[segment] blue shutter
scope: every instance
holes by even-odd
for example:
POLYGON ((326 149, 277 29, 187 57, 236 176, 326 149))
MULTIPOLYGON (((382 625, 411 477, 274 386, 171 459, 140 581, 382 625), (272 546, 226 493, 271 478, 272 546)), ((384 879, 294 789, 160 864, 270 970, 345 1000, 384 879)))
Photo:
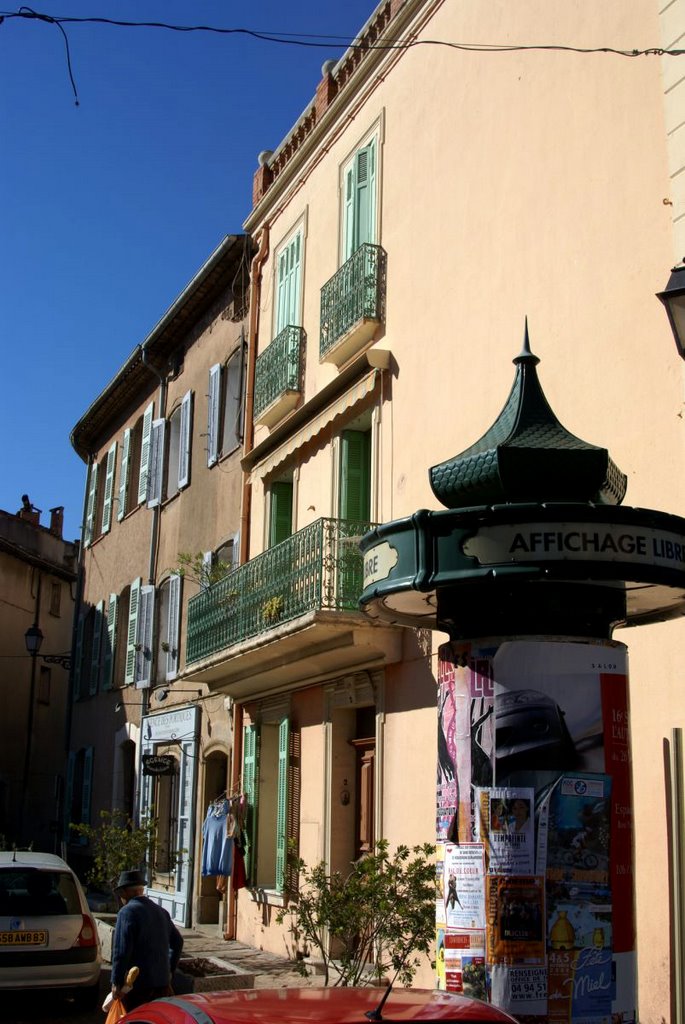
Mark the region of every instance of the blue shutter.
POLYGON ((153 657, 154 607, 155 591, 154 585, 141 586, 136 633, 134 682, 137 688, 148 688, 151 684, 152 679, 153 657))
POLYGON ((207 465, 211 468, 218 460, 219 443, 221 364, 216 364, 209 369, 208 417, 207 434, 207 465))
POLYGON ((181 588, 181 575, 174 574, 169 577, 168 590, 168 606, 167 637, 168 649, 166 657, 166 680, 174 680, 178 674, 180 635, 181 588))

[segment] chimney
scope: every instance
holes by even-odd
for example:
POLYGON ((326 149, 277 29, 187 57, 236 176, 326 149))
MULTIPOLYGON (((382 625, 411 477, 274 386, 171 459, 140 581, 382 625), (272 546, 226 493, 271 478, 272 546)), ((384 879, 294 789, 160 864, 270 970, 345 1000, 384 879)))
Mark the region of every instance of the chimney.
POLYGON ((63 532, 64 506, 59 506, 49 510, 50 512, 50 524, 49 529, 51 533, 60 539, 62 539, 63 532))

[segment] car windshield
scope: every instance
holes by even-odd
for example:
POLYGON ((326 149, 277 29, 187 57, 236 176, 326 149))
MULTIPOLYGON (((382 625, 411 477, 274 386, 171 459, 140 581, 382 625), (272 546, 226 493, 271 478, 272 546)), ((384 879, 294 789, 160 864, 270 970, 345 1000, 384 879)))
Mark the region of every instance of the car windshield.
POLYGON ((81 914, 81 907, 78 892, 73 878, 68 872, 21 868, 0 868, 0 916, 48 916, 81 914))

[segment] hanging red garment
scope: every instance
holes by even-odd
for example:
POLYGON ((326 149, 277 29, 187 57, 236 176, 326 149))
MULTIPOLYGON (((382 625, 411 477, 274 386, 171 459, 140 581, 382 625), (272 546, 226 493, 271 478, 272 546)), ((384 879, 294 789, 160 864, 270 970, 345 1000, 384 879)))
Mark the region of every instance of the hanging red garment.
POLYGON ((232 881, 233 889, 236 890, 245 887, 247 882, 244 856, 241 844, 236 842, 234 850, 232 881))

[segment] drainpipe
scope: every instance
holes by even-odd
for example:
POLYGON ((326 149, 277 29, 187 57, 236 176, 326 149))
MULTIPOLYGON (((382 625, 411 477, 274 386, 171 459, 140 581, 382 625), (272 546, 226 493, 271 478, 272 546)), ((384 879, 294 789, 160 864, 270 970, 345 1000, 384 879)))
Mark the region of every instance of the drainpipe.
MULTIPOLYGON (((245 429, 243 455, 249 454, 253 447, 254 431, 253 418, 255 371, 259 323, 259 307, 261 295, 261 273, 263 265, 269 254, 269 228, 267 224, 262 228, 258 252, 251 263, 250 289, 250 305, 248 335, 248 358, 245 403, 245 429)), ((240 530, 240 565, 244 564, 249 558, 250 543, 249 530, 251 499, 252 490, 249 478, 249 471, 245 470, 243 476, 240 530)))

